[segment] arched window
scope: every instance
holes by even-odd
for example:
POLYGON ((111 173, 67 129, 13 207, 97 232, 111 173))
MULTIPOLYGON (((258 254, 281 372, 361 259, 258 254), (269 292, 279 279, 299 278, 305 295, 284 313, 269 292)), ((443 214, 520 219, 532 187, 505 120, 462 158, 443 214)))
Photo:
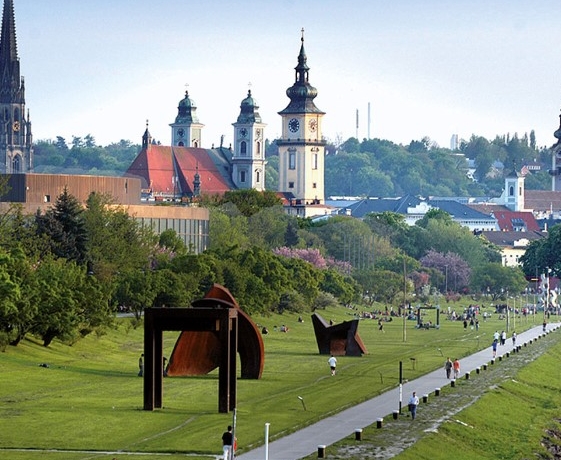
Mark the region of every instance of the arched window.
POLYGON ((514 196, 514 188, 515 187, 511 186, 509 188, 509 196, 514 196))
POLYGON ((194 148, 198 148, 199 144, 198 146, 198 142, 197 140, 193 140, 193 146, 194 148))
POLYGON ((240 155, 244 156, 247 155, 247 145, 246 141, 242 141, 240 144, 240 155))
POLYGON ((260 183, 260 171, 258 170, 255 171, 256 183, 260 183))
POLYGON ((293 170, 296 169, 296 153, 294 152, 290 152, 289 155, 289 169, 293 170))
POLYGON ((181 140, 178 144, 178 146, 184 147, 182 146, 184 146, 184 142, 182 141, 181 140))
POLYGON ((261 153, 261 142, 257 142, 256 145, 256 151, 259 156, 261 153))
POLYGON ((17 155, 13 158, 12 163, 12 173, 21 173, 21 156, 19 155, 17 155))

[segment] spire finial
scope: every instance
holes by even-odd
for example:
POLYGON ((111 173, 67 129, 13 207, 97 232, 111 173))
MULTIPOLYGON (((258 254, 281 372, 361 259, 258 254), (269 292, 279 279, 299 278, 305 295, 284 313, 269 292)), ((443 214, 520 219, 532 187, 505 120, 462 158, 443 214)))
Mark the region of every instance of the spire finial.
POLYGON ((304 31, 305 31, 303 27, 302 26, 301 33, 301 40, 303 44, 304 41, 304 31))

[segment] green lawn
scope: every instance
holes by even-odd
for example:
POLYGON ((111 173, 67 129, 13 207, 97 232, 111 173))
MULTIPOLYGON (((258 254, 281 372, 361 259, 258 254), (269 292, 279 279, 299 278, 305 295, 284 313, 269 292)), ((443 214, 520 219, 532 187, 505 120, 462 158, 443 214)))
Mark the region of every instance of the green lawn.
MULTIPOLYGON (((36 455, 48 460, 121 458, 115 452, 138 453, 125 457, 134 460, 142 458, 161 459, 185 458, 185 454, 199 454, 188 457, 194 459, 213 458, 221 452, 220 437, 226 426, 232 422, 232 414, 218 414, 217 371, 202 377, 164 379, 164 408, 153 412, 142 410, 142 379, 137 376, 137 361, 143 345, 143 331, 131 329, 127 319, 120 319, 118 328, 101 337, 91 336, 69 347, 55 341, 49 348, 42 347, 38 341, 27 340, 0 355, 0 449, 11 449, 9 459, 34 459, 36 455), (37 449, 41 452, 19 451, 15 449, 37 449), (49 363, 49 368, 40 367, 39 363, 49 363), (72 451, 97 451, 97 454, 72 451)), ((446 321, 441 314, 441 329, 416 330, 414 321, 406 321, 406 342, 401 318, 385 324, 384 332, 378 331, 376 320, 362 320, 358 331, 370 353, 362 357, 338 357, 338 377, 330 379, 327 356, 319 355, 310 318, 304 317, 305 323, 298 323, 297 315, 286 315, 254 318, 257 323, 268 327, 270 334, 265 336, 265 368, 261 381, 238 380, 237 433, 240 450, 262 443, 264 424, 269 422, 271 439, 281 436, 397 385, 399 362, 403 361, 404 377, 410 379, 441 366, 445 357, 461 357, 490 345, 493 332, 507 327, 495 314, 486 322, 481 322, 479 331, 464 328, 461 322, 446 321), (275 327, 285 323, 291 330, 287 333, 275 332, 275 327), (304 398, 307 410, 303 410, 298 395, 304 398)), ((319 312, 325 319, 339 322, 353 318, 354 311, 340 307, 319 312)), ((165 332, 165 354, 169 357, 178 333, 165 332)), ((519 332, 533 325, 532 319, 517 319, 516 328, 519 332)), ((423 320, 435 322, 433 310, 423 320)), ((455 306, 459 313, 464 308, 455 306)))

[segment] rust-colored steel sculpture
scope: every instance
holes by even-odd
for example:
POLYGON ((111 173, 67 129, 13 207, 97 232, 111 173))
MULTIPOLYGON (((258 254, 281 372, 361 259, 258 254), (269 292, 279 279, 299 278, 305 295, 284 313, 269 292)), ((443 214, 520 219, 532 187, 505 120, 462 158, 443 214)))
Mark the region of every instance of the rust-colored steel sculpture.
MULTIPOLYGON (((221 346, 218 331, 195 331, 189 330, 181 333, 176 343, 169 362, 168 371, 168 376, 185 376, 204 375, 219 367, 221 352, 221 346)), ((192 305, 194 309, 204 307, 214 299, 218 299, 237 310, 238 316, 238 350, 241 367, 241 379, 257 379, 261 378, 264 365, 264 346, 260 331, 248 315, 242 311, 231 293, 223 286, 215 284, 201 300, 195 301, 192 305)))
POLYGON ((340 356, 360 356, 368 352, 358 333, 358 319, 344 322, 339 324, 329 325, 319 314, 315 313, 312 316, 312 321, 317 342, 320 354, 330 354, 340 356))

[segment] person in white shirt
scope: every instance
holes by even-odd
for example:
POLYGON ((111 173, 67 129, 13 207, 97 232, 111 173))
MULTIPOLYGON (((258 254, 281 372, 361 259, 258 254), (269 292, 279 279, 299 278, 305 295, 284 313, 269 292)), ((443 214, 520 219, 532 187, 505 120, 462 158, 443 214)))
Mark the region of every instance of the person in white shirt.
POLYGON ((336 372, 337 359, 332 355, 331 356, 328 361, 331 371, 331 375, 334 376, 336 372))
POLYGON ((413 420, 415 419, 416 415, 417 406, 419 405, 419 399, 416 395, 416 392, 413 392, 412 395, 409 400, 408 404, 412 419, 413 420))

